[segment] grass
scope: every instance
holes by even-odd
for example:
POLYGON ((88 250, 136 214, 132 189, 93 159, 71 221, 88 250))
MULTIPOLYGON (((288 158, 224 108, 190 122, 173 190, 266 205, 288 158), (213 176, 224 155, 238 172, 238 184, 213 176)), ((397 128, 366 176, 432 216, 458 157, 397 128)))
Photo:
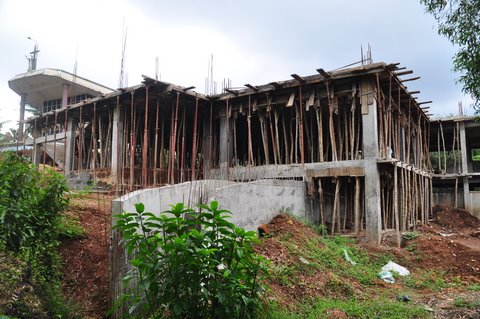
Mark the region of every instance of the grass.
POLYGON ((438 291, 442 289, 454 286, 456 284, 445 280, 445 273, 442 271, 427 270, 425 271, 416 272, 410 276, 405 277, 402 279, 404 284, 408 287, 415 289, 428 289, 434 291, 438 291))
POLYGON ((78 238, 84 235, 84 230, 78 218, 64 213, 60 215, 59 226, 58 225, 59 237, 61 239, 69 239, 78 238))
POLYGON ((423 307, 411 304, 401 302, 382 299, 366 300, 351 299, 347 300, 325 299, 320 299, 302 304, 296 311, 290 311, 282 308, 275 305, 271 306, 271 310, 267 319, 311 319, 332 318, 332 311, 342 312, 350 318, 362 318, 367 319, 372 318, 386 318, 395 319, 418 318, 431 318, 431 315, 423 307))
POLYGON ((471 284, 467 286, 467 290, 472 291, 480 291, 480 284, 471 284))
POLYGON ((464 308, 473 309, 479 307, 480 307, 480 301, 470 301, 460 297, 455 299, 453 305, 458 308, 464 308))

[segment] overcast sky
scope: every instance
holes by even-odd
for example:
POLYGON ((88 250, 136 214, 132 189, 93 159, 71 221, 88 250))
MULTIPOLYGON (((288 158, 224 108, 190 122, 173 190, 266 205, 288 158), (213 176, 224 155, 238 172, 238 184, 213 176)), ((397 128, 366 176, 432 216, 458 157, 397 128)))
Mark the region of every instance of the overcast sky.
MULTIPOLYGON (((434 100, 429 113, 445 115, 458 112, 457 102, 462 101, 464 106, 471 105, 471 99, 461 93, 461 85, 454 83, 459 75, 452 73, 452 57, 456 50, 446 39, 438 35, 434 19, 426 13, 418 0, 300 0, 294 1, 272 0, 216 1, 192 0, 178 1, 118 0, 30 0, 0 0, 0 122, 9 121, 8 127, 17 127, 20 97, 8 88, 8 80, 27 69, 26 55, 33 49, 34 42, 26 38, 30 36, 38 42, 40 51, 37 68, 57 68, 72 72, 76 58, 78 75, 113 88, 118 88, 122 47, 123 24, 127 27, 126 59, 125 68, 130 86, 140 83, 142 74, 154 77, 156 56, 158 57, 161 80, 184 86, 195 86, 197 92, 204 92, 209 56, 214 54, 214 78, 219 83, 229 77, 235 87, 248 83, 255 85, 289 79, 292 73, 303 75, 315 74, 318 67, 330 70, 360 60, 360 46, 365 48, 370 44, 374 62, 400 63, 422 79, 409 83, 409 90, 421 90, 420 101, 434 100)), ((468 114, 473 114, 472 108, 467 107, 468 114)))

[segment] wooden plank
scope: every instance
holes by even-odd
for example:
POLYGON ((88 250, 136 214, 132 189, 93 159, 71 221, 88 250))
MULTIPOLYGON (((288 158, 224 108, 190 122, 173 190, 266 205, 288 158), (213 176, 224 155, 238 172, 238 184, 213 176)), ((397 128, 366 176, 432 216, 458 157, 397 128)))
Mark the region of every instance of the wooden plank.
POLYGON ((348 176, 353 176, 357 177, 364 176, 365 172, 364 167, 357 166, 355 167, 340 167, 322 168, 306 169, 306 173, 307 177, 327 177, 348 176))

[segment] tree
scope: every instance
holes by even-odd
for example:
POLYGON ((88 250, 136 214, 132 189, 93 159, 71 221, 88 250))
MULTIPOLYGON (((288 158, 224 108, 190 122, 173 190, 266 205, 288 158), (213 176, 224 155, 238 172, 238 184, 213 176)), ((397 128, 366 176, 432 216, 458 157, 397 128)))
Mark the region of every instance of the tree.
POLYGON ((459 48, 453 59, 454 71, 461 73, 459 81, 463 83, 463 92, 471 95, 474 101, 474 107, 477 113, 480 113, 480 0, 420 0, 425 6, 428 13, 432 14, 439 24, 438 32, 459 48))

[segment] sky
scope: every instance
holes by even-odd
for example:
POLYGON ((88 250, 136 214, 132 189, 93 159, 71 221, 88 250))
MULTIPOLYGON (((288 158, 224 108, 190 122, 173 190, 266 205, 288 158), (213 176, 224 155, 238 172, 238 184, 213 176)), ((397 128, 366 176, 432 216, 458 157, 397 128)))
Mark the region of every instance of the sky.
POLYGON ((462 102, 468 114, 473 114, 470 97, 463 94, 461 84, 456 84, 459 75, 452 72, 452 58, 456 50, 448 40, 438 34, 436 22, 425 10, 418 0, 367 0, 363 1, 343 0, 246 0, 240 1, 168 0, 0 0, 0 122, 9 121, 4 126, 4 130, 18 125, 20 97, 8 88, 8 80, 20 73, 26 72, 28 64, 25 56, 32 51, 34 42, 27 37, 37 40, 40 51, 36 68, 56 68, 72 72, 77 61, 77 75, 113 88, 118 88, 122 51, 123 34, 126 29, 125 70, 128 86, 139 84, 143 75, 154 77, 158 57, 160 80, 183 86, 195 86, 197 92, 204 92, 209 60, 213 53, 213 76, 220 90, 222 80, 230 78, 233 87, 240 87, 247 83, 254 85, 290 79, 290 74, 308 75, 315 74, 317 68, 331 70, 360 60, 360 50, 370 45, 374 62, 399 63, 422 78, 408 84, 409 90, 420 90, 419 101, 431 101, 429 114, 438 115, 458 114, 458 102, 462 102))

